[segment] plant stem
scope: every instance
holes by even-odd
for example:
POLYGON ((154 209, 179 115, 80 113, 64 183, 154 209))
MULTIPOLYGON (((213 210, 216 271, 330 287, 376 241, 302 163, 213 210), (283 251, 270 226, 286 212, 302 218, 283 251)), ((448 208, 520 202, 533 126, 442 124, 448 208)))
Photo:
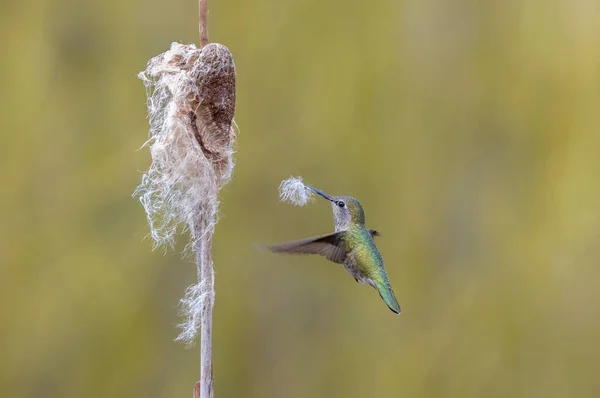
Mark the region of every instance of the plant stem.
MULTIPOLYGON (((202 304, 200 336, 200 385, 199 398, 213 398, 214 394, 213 385, 212 350, 212 313, 214 302, 214 274, 212 258, 212 227, 208 230, 194 231, 196 258, 197 262, 198 282, 203 288, 203 294, 204 298, 202 304)), ((208 0, 199 0, 199 25, 200 49, 209 43, 208 34, 208 0)))
POLYGON ((213 398, 214 393, 213 388, 212 349, 212 311, 214 303, 214 274, 212 258, 212 237, 213 233, 212 228, 206 229, 201 227, 194 230, 194 239, 195 237, 194 249, 196 253, 196 257, 198 277, 198 282, 202 288, 202 294, 203 298, 202 302, 200 335, 200 398, 213 398))
POLYGON ((200 49, 209 43, 208 32, 208 8, 207 4, 208 0, 199 0, 199 27, 200 45, 200 49))

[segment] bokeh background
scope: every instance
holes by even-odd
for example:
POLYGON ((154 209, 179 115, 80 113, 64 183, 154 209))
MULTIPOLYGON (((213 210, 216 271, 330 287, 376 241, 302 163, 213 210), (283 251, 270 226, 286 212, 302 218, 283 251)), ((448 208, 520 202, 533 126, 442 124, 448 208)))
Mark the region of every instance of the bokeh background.
MULTIPOLYGON (((215 235, 216 299, 214 318, 214 369, 217 397, 600 397, 600 74, 600 8, 595 0, 562 0, 489 2, 425 0, 351 1, 210 0, 210 38, 231 48, 238 71, 237 123, 240 127, 234 178, 222 193, 221 219, 215 235), (331 209, 323 200, 301 209, 277 202, 277 184, 291 175, 300 175, 326 193, 357 196, 365 206, 368 225, 383 233, 378 242, 404 313, 394 316, 371 288, 356 284, 343 268, 317 257, 286 257, 256 251, 253 244, 295 239, 332 230, 331 209)), ((189 397, 199 372, 198 346, 188 350, 176 341, 177 304, 186 287, 195 281, 195 265, 181 257, 185 236, 175 250, 153 252, 143 209, 131 195, 150 159, 143 145, 148 132, 143 84, 135 77, 150 58, 168 49, 172 41, 198 42, 196 1, 148 1, 4 0, 0 6, 0 116, 2 193, 0 197, 0 393, 1 397, 189 397)))

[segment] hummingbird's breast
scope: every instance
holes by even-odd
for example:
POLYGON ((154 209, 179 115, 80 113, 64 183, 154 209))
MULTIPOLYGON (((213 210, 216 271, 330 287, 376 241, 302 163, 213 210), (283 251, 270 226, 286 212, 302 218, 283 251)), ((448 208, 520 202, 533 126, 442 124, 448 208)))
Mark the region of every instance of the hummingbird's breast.
POLYGON ((347 270, 358 280, 362 283, 367 283, 372 284, 373 280, 379 278, 381 273, 385 273, 382 256, 377 248, 371 235, 366 228, 362 227, 347 232, 349 248, 349 254, 344 264, 347 270))

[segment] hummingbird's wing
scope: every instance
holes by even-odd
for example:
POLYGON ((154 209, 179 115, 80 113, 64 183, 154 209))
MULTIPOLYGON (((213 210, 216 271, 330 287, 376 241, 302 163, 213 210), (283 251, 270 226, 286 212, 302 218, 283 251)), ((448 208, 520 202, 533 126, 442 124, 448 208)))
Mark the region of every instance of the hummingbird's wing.
POLYGON ((325 235, 321 235, 301 240, 283 243, 278 245, 267 246, 268 249, 274 252, 297 254, 316 254, 324 256, 329 260, 336 263, 343 263, 346 257, 346 251, 344 241, 346 232, 344 231, 334 233, 325 235))
POLYGON ((377 236, 381 236, 381 234, 377 231, 373 229, 370 229, 368 230, 371 235, 373 238, 377 236))

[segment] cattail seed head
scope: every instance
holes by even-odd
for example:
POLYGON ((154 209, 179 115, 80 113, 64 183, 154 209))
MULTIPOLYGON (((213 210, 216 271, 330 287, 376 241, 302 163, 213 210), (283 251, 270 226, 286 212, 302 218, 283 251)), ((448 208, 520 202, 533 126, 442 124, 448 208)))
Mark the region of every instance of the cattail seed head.
MULTIPOLYGON (((167 244, 172 246, 178 232, 189 229, 200 269, 210 257, 203 254, 199 241, 212 236, 218 210, 218 190, 230 180, 233 170, 233 147, 236 136, 233 128, 236 96, 235 87, 235 67, 232 55, 226 47, 220 44, 212 43, 199 49, 192 45, 173 43, 168 51, 150 60, 145 71, 138 75, 146 87, 148 112, 150 123, 150 136, 146 144, 150 149, 152 163, 135 192, 144 207, 150 227, 150 234, 156 246, 167 244)), ((189 288, 181 304, 186 318, 180 338, 188 343, 193 342, 199 326, 201 309, 206 297, 214 298, 214 292, 206 292, 201 280, 198 285, 189 288)))

